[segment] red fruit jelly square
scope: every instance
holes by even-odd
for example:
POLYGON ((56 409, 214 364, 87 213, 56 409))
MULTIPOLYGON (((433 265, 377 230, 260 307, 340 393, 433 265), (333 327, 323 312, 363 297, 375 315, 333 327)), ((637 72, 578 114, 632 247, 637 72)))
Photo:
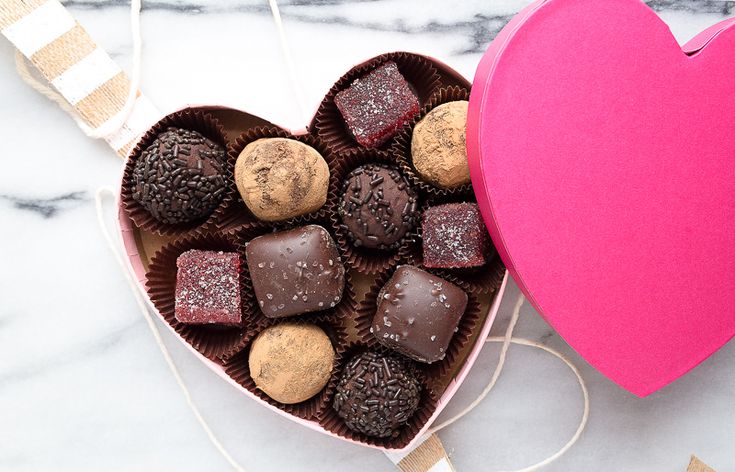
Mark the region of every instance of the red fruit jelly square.
POLYGON ((473 203, 456 203, 430 207, 424 212, 422 224, 423 242, 423 262, 425 267, 454 269, 478 267, 485 264, 491 249, 490 237, 484 224, 477 205, 473 203))
POLYGON ((175 318, 180 322, 188 324, 214 324, 228 326, 240 326, 242 322, 240 287, 239 281, 240 259, 239 254, 217 251, 190 250, 180 255, 177 260, 177 275, 175 297, 175 318))
POLYGON ((355 79, 350 87, 336 94, 334 101, 346 122, 348 128, 360 145, 370 148, 378 147, 396 134, 406 122, 410 121, 418 112, 420 107, 418 99, 405 79, 400 73, 395 62, 389 61, 362 77, 355 79))

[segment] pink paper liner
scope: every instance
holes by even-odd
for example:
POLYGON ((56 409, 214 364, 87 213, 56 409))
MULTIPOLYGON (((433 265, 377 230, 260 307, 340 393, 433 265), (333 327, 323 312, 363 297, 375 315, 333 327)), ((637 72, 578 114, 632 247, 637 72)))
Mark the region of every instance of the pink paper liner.
POLYGON ((156 252, 151 261, 146 276, 146 289, 151 301, 164 319, 184 340, 209 359, 219 361, 224 354, 240 343, 249 329, 259 322, 254 315, 255 305, 251 283, 244 254, 239 252, 235 240, 224 234, 215 234, 197 233, 169 243, 156 252), (191 249, 238 252, 240 256, 240 281, 241 309, 243 322, 241 327, 218 327, 203 325, 191 325, 179 322, 175 317, 175 295, 177 271, 176 260, 184 252, 191 249))
POLYGON ((454 86, 438 89, 430 98, 427 103, 413 120, 405 125, 396 137, 390 150, 402 171, 421 192, 429 197, 444 197, 457 194, 472 193, 472 187, 470 183, 451 189, 441 188, 423 180, 413 165, 411 154, 411 146, 413 130, 417 123, 422 119, 432 110, 440 105, 454 101, 469 101, 469 90, 454 86))
MULTIPOLYGON (((370 436, 351 430, 332 407, 332 403, 335 389, 331 391, 328 400, 328 408, 323 409, 318 418, 319 424, 326 430, 340 437, 374 446, 392 449, 399 449, 408 445, 428 422, 437 406, 437 396, 429 384, 421 370, 417 368, 416 363, 406 358, 402 358, 406 363, 414 368, 416 376, 422 386, 418 408, 409 421, 397 430, 396 436, 388 438, 378 438, 370 436)), ((335 388, 338 383, 344 366, 355 356, 369 350, 387 354, 395 355, 395 353, 380 346, 372 347, 360 342, 348 345, 342 354, 339 366, 335 371, 335 388)))
MULTIPOLYGON (((131 152, 125 164, 121 193, 121 200, 126 212, 131 219, 140 229, 164 236, 177 236, 197 230, 210 228, 215 225, 231 189, 226 187, 225 195, 220 202, 217 208, 207 217, 197 221, 175 225, 162 223, 156 219, 138 202, 132 197, 134 186, 132 176, 135 164, 142 154, 160 134, 170 127, 180 128, 199 132, 207 138, 221 145, 226 150, 228 145, 224 128, 217 119, 206 113, 186 109, 166 116, 147 131, 131 152)), ((233 167, 226 163, 225 181, 232 180, 233 167)))
POLYGON ((417 237, 417 229, 420 225, 420 209, 416 214, 417 219, 416 226, 402 238, 398 247, 392 250, 371 249, 354 246, 349 238, 338 213, 339 203, 342 197, 344 181, 349 173, 360 166, 371 163, 382 163, 398 169, 390 154, 378 150, 354 149, 338 153, 333 173, 330 177, 330 193, 333 198, 330 203, 330 213, 331 226, 336 237, 336 241, 344 255, 347 264, 359 272, 365 274, 374 274, 397 264, 402 258, 406 250, 406 246, 417 237))
POLYGON ((272 319, 259 325, 255 329, 249 330, 239 351, 228 358, 224 364, 226 374, 249 391, 268 403, 284 411, 300 418, 316 420, 317 415, 326 408, 338 381, 337 373, 345 347, 346 334, 338 321, 331 320, 327 317, 321 317, 298 319, 298 317, 272 319), (273 399, 257 387, 250 374, 249 365, 250 346, 257 336, 267 328, 283 323, 312 324, 323 329, 330 339, 335 352, 332 374, 326 386, 315 396, 302 402, 294 404, 283 404, 273 399))
POLYGON ((249 129, 241 133, 237 139, 229 146, 227 152, 228 166, 233 169, 233 174, 229 180, 230 190, 218 212, 216 226, 220 229, 229 229, 250 224, 257 224, 270 225, 274 227, 291 227, 306 224, 313 221, 324 220, 328 219, 330 195, 328 193, 326 203, 317 211, 278 222, 269 222, 258 220, 246 206, 237 189, 234 177, 234 169, 238 156, 248 144, 263 138, 287 138, 301 142, 315 149, 327 162, 330 172, 330 179, 335 160, 333 149, 317 137, 307 134, 295 135, 277 126, 264 126, 249 129))
MULTIPOLYGON (((354 139, 345 124, 341 113, 334 102, 334 98, 337 93, 348 88, 354 80, 366 74, 386 62, 391 61, 396 63, 400 72, 413 88, 422 106, 426 103, 431 95, 441 84, 441 78, 432 63, 423 57, 415 54, 404 52, 395 52, 383 54, 353 68, 340 78, 332 87, 323 100, 315 116, 314 121, 316 134, 336 150, 341 150, 361 147, 354 139)), ((389 148, 393 141, 393 137, 378 148, 385 150, 389 148)))
MULTIPOLYGON (((468 292, 468 302, 465 311, 447 348, 445 358, 440 361, 429 364, 416 362, 417 368, 421 370, 428 382, 439 391, 443 391, 452 379, 448 375, 459 369, 465 360, 461 355, 472 339, 472 334, 477 330, 482 314, 481 306, 476 296, 468 292)), ((380 273, 357 307, 355 320, 356 330, 361 342, 370 347, 381 346, 400 356, 401 354, 386 347, 379 342, 370 331, 373 319, 377 309, 377 301, 379 293, 393 274, 394 270, 390 269, 380 273)), ((422 269, 437 276, 442 277, 437 272, 430 269, 422 269)))

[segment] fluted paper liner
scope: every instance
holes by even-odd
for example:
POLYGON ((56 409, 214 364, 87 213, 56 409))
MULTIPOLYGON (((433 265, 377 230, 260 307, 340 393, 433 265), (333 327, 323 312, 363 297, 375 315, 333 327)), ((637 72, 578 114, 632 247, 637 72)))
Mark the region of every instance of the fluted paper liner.
POLYGON ((454 101, 469 101, 469 91, 460 87, 454 86, 437 90, 430 98, 427 103, 413 120, 406 124, 397 135, 390 149, 402 171, 419 190, 428 197, 444 197, 452 195, 472 193, 472 187, 470 183, 451 189, 446 189, 438 187, 422 179, 414 167, 411 152, 411 147, 413 130, 417 123, 427 115, 430 111, 443 104, 454 101))
MULTIPOLYGON (((471 340, 473 332, 478 328, 479 321, 482 316, 481 306, 477 298, 472 293, 468 293, 468 303, 448 346, 444 359, 430 364, 417 362, 417 366, 423 373, 430 384, 441 387, 441 392, 451 379, 447 375, 459 370, 465 359, 460 355, 471 340)), ((358 306, 355 319, 357 333, 362 343, 371 347, 380 346, 390 350, 379 342, 370 331, 375 313, 376 313, 379 293, 394 273, 394 269, 389 269, 380 273, 358 306)), ((442 277, 437 272, 429 269, 422 269, 438 277, 442 277)))
MULTIPOLYGON (((380 55, 350 70, 335 83, 325 97, 317 111, 314 121, 316 134, 336 150, 340 151, 345 149, 358 148, 364 148, 357 143, 345 124, 344 118, 334 102, 334 98, 339 92, 348 88, 354 80, 365 75, 386 62, 392 61, 397 64, 399 71, 414 90, 418 98, 420 106, 425 105, 431 96, 441 85, 441 78, 432 63, 423 57, 415 54, 404 52, 394 52, 380 55)), ((389 148, 393 142, 393 137, 378 148, 385 150, 389 148)))
POLYGON ((234 168, 239 155, 247 145, 259 139, 268 138, 286 138, 295 140, 314 148, 324 159, 328 165, 331 177, 335 161, 334 152, 331 147, 326 144, 320 138, 307 134, 296 135, 276 126, 262 126, 248 129, 242 133, 227 149, 228 167, 233 169, 232 178, 227 182, 231 185, 225 200, 217 213, 216 226, 221 229, 228 229, 247 224, 257 223, 274 227, 291 227, 303 225, 315 221, 328 219, 328 205, 331 197, 328 193, 326 202, 321 208, 314 212, 278 222, 269 222, 260 220, 254 216, 245 204, 237 188, 234 176, 234 168))
POLYGON ((163 247, 153 256, 146 276, 147 280, 146 285, 147 292, 154 305, 164 319, 184 340, 209 359, 217 361, 226 353, 239 344, 251 328, 258 323, 254 316, 255 306, 252 287, 244 254, 239 251, 233 237, 221 234, 196 233, 188 237, 171 242, 163 247), (240 271, 239 275, 242 321, 242 327, 229 327, 205 325, 192 325, 179 322, 175 317, 175 297, 177 273, 176 259, 183 253, 191 249, 215 251, 236 252, 240 254, 240 271))
MULTIPOLYGON (((437 407, 437 395, 420 369, 416 368, 415 372, 422 387, 417 410, 407 423, 399 428, 395 437, 385 438, 379 438, 370 436, 351 430, 332 407, 333 397, 336 389, 331 390, 328 400, 328 407, 320 413, 318 421, 323 428, 341 437, 367 444, 390 449, 399 449, 407 446, 410 442, 426 424, 437 407)), ((383 347, 372 347, 361 342, 349 344, 342 354, 340 364, 335 371, 335 388, 338 383, 343 369, 348 362, 355 356, 367 351, 373 351, 386 354, 397 355, 383 347)), ((418 367, 416 363, 408 358, 402 357, 410 366, 418 367)))
POLYGON ((390 250, 372 249, 355 246, 349 237, 338 212, 339 204, 343 194, 344 183, 349 173, 360 166, 372 163, 385 164, 398 169, 389 153, 376 150, 354 149, 338 153, 334 170, 330 178, 330 194, 333 198, 330 202, 331 214, 331 225, 338 244, 345 257, 346 262, 354 269, 364 274, 373 274, 395 265, 399 262, 407 250, 407 244, 417 237, 416 231, 420 224, 420 210, 417 210, 416 221, 416 226, 403 237, 396 249, 390 250))
POLYGON ((198 132, 207 138, 222 146, 226 151, 228 146, 224 128, 217 119, 204 112, 186 109, 166 116, 147 131, 133 149, 125 164, 121 192, 121 199, 126 212, 136 226, 143 230, 148 231, 164 236, 178 236, 214 226, 229 195, 232 190, 227 183, 233 180, 233 166, 229 165, 229 160, 225 164, 225 194, 218 206, 208 217, 190 223, 172 224, 162 223, 155 218, 138 202, 132 196, 135 185, 132 176, 135 164, 145 150, 154 142, 158 135, 170 127, 180 128, 198 132))
POLYGON ((337 373, 345 347, 346 335, 339 322, 325 317, 310 318, 289 317, 291 318, 273 319, 249 331, 246 335, 241 349, 224 363, 225 372, 239 384, 266 402, 300 418, 315 420, 318 414, 326 408, 338 381, 337 373), (332 343, 335 353, 332 373, 326 386, 317 394, 311 398, 297 404, 283 404, 273 399, 257 387, 250 373, 249 366, 249 357, 251 344, 261 332, 270 327, 285 323, 312 324, 323 329, 332 343))

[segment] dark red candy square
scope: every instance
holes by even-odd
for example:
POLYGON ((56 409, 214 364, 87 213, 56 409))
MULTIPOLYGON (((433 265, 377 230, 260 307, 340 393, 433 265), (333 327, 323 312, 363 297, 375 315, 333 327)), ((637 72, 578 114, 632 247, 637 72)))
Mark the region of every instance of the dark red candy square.
POLYGON ((396 134, 406 122, 410 121, 419 111, 419 101, 408 83, 399 71, 396 63, 389 61, 364 76, 354 80, 350 87, 336 94, 334 101, 341 113, 351 133, 360 145, 370 148, 378 147, 396 134))
POLYGON ((213 251, 190 250, 180 255, 177 260, 177 274, 175 300, 175 318, 180 322, 188 324, 213 324, 229 326, 240 326, 242 321, 239 277, 240 259, 238 253, 232 253, 213 251))
POLYGON ((478 267, 485 264, 491 247, 491 242, 477 205, 473 203, 456 203, 430 207, 424 212, 422 224, 423 242, 423 262, 425 267, 453 269, 478 267))

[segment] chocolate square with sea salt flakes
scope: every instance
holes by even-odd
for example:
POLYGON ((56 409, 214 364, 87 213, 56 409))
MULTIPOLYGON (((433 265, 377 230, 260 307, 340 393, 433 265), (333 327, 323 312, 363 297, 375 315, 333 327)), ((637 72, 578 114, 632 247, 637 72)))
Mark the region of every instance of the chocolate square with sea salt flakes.
POLYGON ((258 304, 264 315, 270 318, 280 318, 329 309, 333 307, 341 301, 345 283, 345 270, 334 241, 326 229, 317 225, 309 225, 290 230, 257 237, 250 241, 246 248, 246 258, 258 304))
POLYGON ((417 361, 427 363, 431 363, 444 359, 447 349, 467 306, 468 296, 461 288, 439 277, 412 266, 404 265, 398 267, 392 276, 379 292, 376 311, 370 331, 381 344, 417 361))
POLYGON ((217 251, 190 250, 181 254, 177 259, 177 272, 175 294, 175 318, 181 323, 202 325, 209 324, 228 326, 240 326, 242 322, 241 302, 239 276, 240 264, 240 256, 236 253, 217 251))

